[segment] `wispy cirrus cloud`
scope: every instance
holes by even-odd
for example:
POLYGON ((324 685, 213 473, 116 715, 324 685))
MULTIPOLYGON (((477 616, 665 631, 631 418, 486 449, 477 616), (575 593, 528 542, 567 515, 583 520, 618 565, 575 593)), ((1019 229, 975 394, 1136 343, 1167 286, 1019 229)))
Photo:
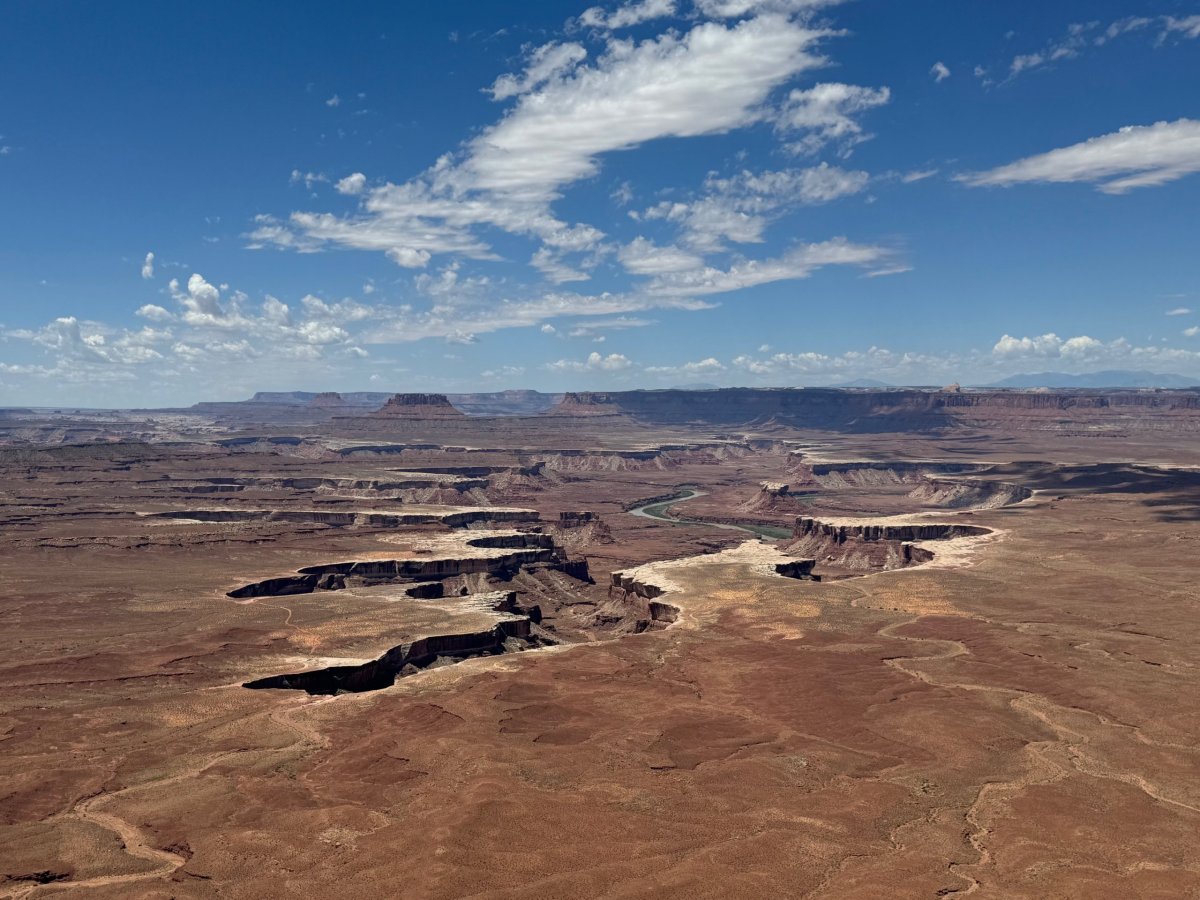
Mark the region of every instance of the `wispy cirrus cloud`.
POLYGON ((1200 171, 1200 120, 1180 119, 1173 122, 1160 122, 1146 126, 1132 126, 1073 145, 1033 156, 990 170, 960 175, 957 180, 972 187, 997 186, 1037 183, 1090 183, 1106 194, 1123 194, 1137 188, 1163 185, 1200 171))

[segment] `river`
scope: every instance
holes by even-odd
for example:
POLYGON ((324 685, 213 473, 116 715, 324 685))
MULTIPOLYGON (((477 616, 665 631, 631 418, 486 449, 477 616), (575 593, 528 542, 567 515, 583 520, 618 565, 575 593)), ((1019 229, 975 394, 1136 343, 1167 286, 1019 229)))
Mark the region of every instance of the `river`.
POLYGON ((792 531, 781 527, 762 525, 741 525, 690 518, 674 517, 667 515, 667 510, 678 503, 706 495, 706 492, 688 488, 670 498, 653 502, 630 510, 631 515, 653 519, 677 525, 683 524, 704 526, 746 532, 762 539, 778 540, 792 536, 792 531))

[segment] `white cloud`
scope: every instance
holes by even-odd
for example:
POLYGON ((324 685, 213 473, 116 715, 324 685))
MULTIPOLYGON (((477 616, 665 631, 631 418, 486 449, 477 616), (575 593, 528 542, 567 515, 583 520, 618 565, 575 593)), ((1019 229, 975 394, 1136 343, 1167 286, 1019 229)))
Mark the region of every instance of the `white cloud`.
POLYGON ((366 177, 363 173, 355 172, 339 180, 335 185, 335 189, 340 193, 346 195, 358 195, 362 193, 365 187, 366 181, 366 177))
POLYGON ((611 30, 629 27, 650 20, 674 15, 676 11, 675 0, 637 0, 623 4, 609 13, 599 6, 589 8, 580 15, 579 23, 587 27, 611 30))
MULTIPOLYGON (((605 235, 589 225, 569 225, 556 218, 550 208, 566 186, 596 174, 604 154, 634 148, 654 139, 720 134, 761 121, 767 113, 765 104, 773 90, 798 74, 825 62, 812 47, 831 32, 812 28, 781 13, 766 13, 734 24, 703 22, 684 34, 671 32, 640 42, 610 38, 596 61, 559 70, 542 85, 521 95, 505 116, 465 145, 461 153, 445 155, 423 175, 402 185, 389 184, 365 191, 360 214, 349 217, 296 211, 285 222, 270 216, 259 217, 248 237, 252 248, 271 246, 311 253, 329 245, 383 252, 400 265, 421 268, 436 254, 494 260, 495 254, 476 232, 484 226, 533 237, 556 251, 595 251, 605 235)), ((544 254, 533 258, 544 263, 550 259, 544 254)), ((537 57, 533 68, 548 60, 537 57)))
POLYGON ((152 304, 146 304, 136 309, 136 315, 154 322, 168 322, 174 320, 174 315, 164 308, 158 305, 152 304))
POLYGON ((340 106, 342 101, 339 95, 336 93, 325 101, 326 106, 334 108, 340 106))
POLYGON ((155 261, 155 254, 152 252, 148 252, 145 257, 141 267, 141 277, 146 280, 154 279, 155 269, 154 265, 155 261))
POLYGON ((1070 24, 1062 37, 1049 41, 1037 50, 1015 56, 1009 65, 1009 77, 1014 78, 1023 73, 1057 62, 1078 58, 1091 48, 1101 47, 1122 36, 1136 32, 1151 31, 1157 32, 1155 45, 1160 46, 1172 37, 1194 39, 1200 36, 1200 14, 1181 18, 1170 16, 1129 16, 1112 22, 1102 29, 1101 22, 1095 20, 1070 24))
POLYGON ((1200 326, 1192 326, 1188 328, 1183 330, 1183 334, 1188 337, 1194 337, 1200 334, 1200 326))
POLYGON ((585 281, 589 280, 590 276, 586 273, 572 267, 565 262, 561 255, 546 247, 537 249, 531 258, 530 264, 541 272, 549 282, 556 284, 585 281))
POLYGON ((916 183, 937 175, 940 171, 937 169, 929 169, 927 170, 915 170, 901 175, 901 181, 906 184, 916 183))
POLYGON ((486 370, 480 373, 481 377, 490 380, 500 378, 509 378, 518 377, 524 374, 526 370, 521 366, 512 366, 507 365, 494 369, 486 370))
POLYGON ((709 357, 698 361, 689 362, 676 366, 654 366, 646 367, 644 371, 648 374, 662 376, 692 376, 713 375, 726 371, 726 366, 714 357, 709 357))
POLYGON ((649 220, 664 220, 680 225, 682 242, 695 251, 710 252, 722 249, 726 240, 738 243, 758 243, 764 239, 764 231, 775 217, 796 206, 821 204, 862 191, 870 181, 867 172, 846 170, 823 163, 812 168, 757 172, 744 171, 728 178, 709 177, 705 183, 705 196, 692 202, 665 201, 643 212, 640 217, 649 220))
POLYGON ((1179 316, 1190 315, 1193 311, 1187 307, 1176 307, 1166 312, 1165 315, 1170 316, 1179 316))
POLYGON ((580 43, 549 43, 538 47, 531 54, 525 71, 519 75, 509 73, 499 77, 489 90, 495 100, 503 100, 526 93, 569 71, 588 56, 587 51, 580 43))
POLYGON ((822 83, 808 89, 791 91, 778 117, 777 124, 783 132, 807 132, 802 139, 790 145, 789 149, 798 154, 814 154, 830 143, 838 143, 844 155, 854 146, 870 138, 856 119, 856 115, 888 103, 890 98, 890 88, 870 88, 840 83, 822 83))
POLYGON ((958 180, 971 186, 1006 186, 1024 183, 1055 183, 1088 182, 1096 184, 1098 190, 1111 194, 1122 194, 1139 187, 1158 186, 1200 171, 1200 120, 1180 119, 1174 122, 1161 122, 1147 126, 1132 126, 1067 147, 1023 159, 992 170, 959 176, 958 180))
POLYGON ((640 237, 620 249, 618 258, 627 271, 639 275, 656 275, 693 270, 703 265, 703 258, 673 246, 660 246, 645 238, 640 237))
POLYGON ((603 357, 599 352, 593 351, 583 362, 563 359, 550 363, 545 366, 548 370, 562 372, 583 372, 588 371, 617 372, 631 368, 634 364, 625 356, 616 352, 603 357))
POLYGON ((458 170, 447 173, 447 180, 461 187, 487 190, 517 198, 549 200, 565 185, 596 174, 600 155, 666 137, 690 137, 723 132, 755 122, 763 115, 762 104, 772 89, 798 73, 821 63, 809 48, 825 34, 778 15, 764 15, 729 27, 709 21, 680 36, 668 33, 640 43, 613 41, 594 65, 577 67, 568 77, 550 81, 540 92, 524 96, 506 117, 469 143, 469 156, 458 170))
POLYGON ((832 265, 851 265, 865 267, 875 267, 891 259, 891 252, 882 247, 852 243, 843 238, 836 238, 828 241, 812 244, 799 245, 777 258, 736 262, 724 270, 709 266, 696 270, 662 275, 652 281, 647 289, 647 293, 672 296, 698 296, 729 292, 772 282, 807 278, 818 269, 832 265))
POLYGON ((293 169, 289 178, 289 183, 294 184, 303 183, 306 189, 311 190, 315 184, 329 181, 328 177, 322 173, 310 172, 303 172, 297 169, 293 169))
POLYGON ((568 338, 580 338, 587 337, 602 341, 604 337, 597 337, 597 332, 604 330, 621 330, 651 326, 657 323, 653 320, 627 316, 612 317, 587 320, 573 326, 567 334, 568 338))
POLYGON ((1178 18, 1170 16, 1164 18, 1164 28, 1167 33, 1177 32, 1190 39, 1200 38, 1200 14, 1178 18))
POLYGON ((721 18, 735 18, 767 12, 787 14, 798 13, 838 4, 843 0, 696 0, 696 8, 706 16, 721 18))
POLYGON ((1045 61, 1045 57, 1039 53, 1032 53, 1015 56, 1010 65, 1010 74, 1014 76, 1028 70, 1041 66, 1045 61))
POLYGON ((943 62, 938 61, 931 67, 930 72, 934 77, 935 82, 939 83, 951 76, 951 71, 943 62))

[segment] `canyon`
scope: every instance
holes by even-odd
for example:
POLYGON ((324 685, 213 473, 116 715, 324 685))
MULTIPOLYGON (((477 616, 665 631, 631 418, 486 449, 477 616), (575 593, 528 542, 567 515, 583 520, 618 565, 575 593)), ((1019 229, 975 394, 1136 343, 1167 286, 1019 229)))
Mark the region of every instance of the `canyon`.
POLYGON ((427 900, 460 897, 1184 897, 1200 893, 1200 726, 1192 708, 1199 689, 1200 393, 1189 391, 726 390, 470 394, 282 392, 170 411, 13 410, 0 417, 0 615, 7 649, 0 670, 0 896, 175 897, 395 894, 427 900))

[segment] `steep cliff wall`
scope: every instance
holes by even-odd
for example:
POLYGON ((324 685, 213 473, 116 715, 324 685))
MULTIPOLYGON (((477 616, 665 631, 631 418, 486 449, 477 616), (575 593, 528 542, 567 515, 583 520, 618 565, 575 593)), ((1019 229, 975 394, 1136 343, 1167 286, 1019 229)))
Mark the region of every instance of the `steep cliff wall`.
POLYGON ((1200 392, 1192 391, 937 391, 908 389, 876 390, 730 388, 704 391, 667 390, 614 392, 588 395, 583 404, 622 411, 640 420, 660 424, 767 424, 773 422, 795 426, 864 432, 936 430, 998 421, 1013 429, 1052 428, 1072 423, 1118 423, 1123 427, 1200 428, 1200 392))
POLYGON ((919 522, 909 523, 866 523, 844 524, 823 522, 810 517, 799 517, 796 521, 792 540, 786 547, 788 553, 816 559, 818 564, 851 571, 889 570, 926 562, 934 558, 931 551, 914 543, 984 535, 990 533, 990 529, 969 525, 919 522))
POLYGON ((375 418, 405 418, 414 419, 437 418, 463 418, 464 414, 452 405, 445 394, 406 393, 393 395, 383 406, 371 415, 375 418))

